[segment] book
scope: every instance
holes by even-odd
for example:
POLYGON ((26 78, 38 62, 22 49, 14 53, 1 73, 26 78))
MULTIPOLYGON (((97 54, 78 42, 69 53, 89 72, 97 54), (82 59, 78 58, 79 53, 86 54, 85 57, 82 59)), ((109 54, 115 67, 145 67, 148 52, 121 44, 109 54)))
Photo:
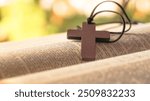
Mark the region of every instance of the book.
MULTIPOLYGON (((131 31, 125 34, 118 42, 114 43, 96 43, 96 61, 86 62, 88 61, 82 61, 81 56, 81 45, 80 41, 72 40, 68 40, 66 37, 66 33, 55 35, 48 36, 19 42, 12 42, 0 43, 0 82, 3 83, 150 83, 149 71, 150 65, 149 67, 150 55, 150 30, 149 32, 150 24, 148 23, 146 24, 142 24, 134 25, 131 31)), ((102 29, 108 28, 111 30, 117 30, 121 28, 117 27, 111 27, 114 25, 107 25, 96 29, 102 29)))

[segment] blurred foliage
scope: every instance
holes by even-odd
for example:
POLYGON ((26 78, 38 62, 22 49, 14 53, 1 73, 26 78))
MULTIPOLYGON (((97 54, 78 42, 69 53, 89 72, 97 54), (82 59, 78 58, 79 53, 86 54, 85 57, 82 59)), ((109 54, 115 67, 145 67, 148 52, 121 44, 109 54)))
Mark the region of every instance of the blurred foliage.
POLYGON ((0 28, 2 32, 8 34, 9 37, 7 38, 10 40, 20 40, 35 36, 38 36, 45 35, 49 32, 46 32, 46 22, 45 17, 46 17, 44 12, 43 11, 36 3, 32 2, 25 2, 25 0, 15 0, 17 1, 11 4, 12 5, 6 6, 1 8, 1 12, 2 20, 1 18, 0 28))
MULTIPOLYGON (((79 13, 67 2, 69 0, 64 0, 64 1, 68 6, 70 10, 72 13, 71 15, 61 16, 57 15, 51 8, 48 10, 42 8, 40 4, 40 0, 14 0, 11 4, 3 6, 0 7, 0 41, 6 41, 21 40, 33 37, 37 37, 55 33, 62 32, 66 31, 68 28, 76 27, 76 25, 80 25, 82 23, 80 22, 86 21, 86 17, 87 18, 85 14, 79 13)), ((137 8, 133 8, 133 5, 129 6, 127 10, 127 11, 129 15, 132 20, 136 20, 142 22, 149 22, 150 20, 150 13, 145 14, 145 12, 143 16, 143 13, 135 9, 137 8)), ((99 23, 106 22, 119 18, 115 16, 111 16, 113 17, 104 17, 100 18, 97 20, 99 23)), ((55 0, 55 3, 57 3, 57 1, 63 1, 61 0, 55 0)))

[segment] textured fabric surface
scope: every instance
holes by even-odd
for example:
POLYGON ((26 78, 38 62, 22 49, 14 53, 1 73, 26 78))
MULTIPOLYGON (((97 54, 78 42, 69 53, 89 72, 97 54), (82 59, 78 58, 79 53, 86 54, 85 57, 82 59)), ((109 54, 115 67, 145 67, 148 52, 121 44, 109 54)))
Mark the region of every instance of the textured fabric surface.
MULTIPOLYGON (((59 34, 61 35, 56 35, 35 39, 19 42, 13 42, 1 43, 0 46, 0 79, 2 79, 17 76, 22 75, 39 72, 47 70, 56 69, 82 63, 86 62, 81 60, 80 49, 81 45, 80 41, 76 41, 68 40, 66 38, 66 34, 59 34)), ((150 49, 150 34, 149 27, 150 29, 150 24, 146 24, 144 25, 138 25, 134 26, 132 30, 127 34, 123 36, 123 38, 119 41, 115 43, 109 43, 111 44, 105 43, 97 43, 97 50, 96 55, 97 53, 96 59, 98 60, 112 57, 127 54, 141 51, 148 50, 150 49)))

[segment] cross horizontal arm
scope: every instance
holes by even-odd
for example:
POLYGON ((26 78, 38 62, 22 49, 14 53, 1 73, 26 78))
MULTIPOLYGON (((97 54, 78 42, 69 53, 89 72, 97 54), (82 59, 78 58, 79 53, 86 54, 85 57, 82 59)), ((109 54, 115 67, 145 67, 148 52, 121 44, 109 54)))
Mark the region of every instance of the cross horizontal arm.
MULTIPOLYGON (((96 31, 95 33, 94 31, 96 38, 96 42, 105 42, 110 40, 110 33, 107 31, 96 31)), ((81 38, 82 29, 70 29, 72 30, 68 30, 67 34, 67 38, 70 39, 76 39, 80 40, 81 38)))
POLYGON ((96 31, 95 34, 96 38, 96 42, 108 42, 110 39, 110 32, 106 31, 96 31))
POLYGON ((80 29, 70 29, 72 30, 68 30, 67 33, 67 38, 70 39, 81 39, 82 30, 80 29))

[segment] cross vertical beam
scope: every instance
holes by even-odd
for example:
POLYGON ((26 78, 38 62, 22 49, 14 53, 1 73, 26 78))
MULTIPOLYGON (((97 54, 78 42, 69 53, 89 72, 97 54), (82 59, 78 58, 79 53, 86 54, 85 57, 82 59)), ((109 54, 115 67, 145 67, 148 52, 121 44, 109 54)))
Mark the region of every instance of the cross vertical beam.
POLYGON ((81 39, 81 52, 82 60, 88 61, 95 60, 96 54, 96 41, 102 42, 110 39, 110 33, 107 31, 96 31, 96 27, 95 24, 89 24, 85 22, 82 24, 82 28, 81 29, 73 30, 75 29, 68 30, 67 34, 67 38, 70 39, 81 39))
POLYGON ((86 61, 91 60, 95 60, 96 54, 96 49, 95 34, 92 32, 95 32, 95 26, 96 25, 92 24, 83 23, 83 25, 81 37, 81 55, 83 60, 88 60, 86 61))

